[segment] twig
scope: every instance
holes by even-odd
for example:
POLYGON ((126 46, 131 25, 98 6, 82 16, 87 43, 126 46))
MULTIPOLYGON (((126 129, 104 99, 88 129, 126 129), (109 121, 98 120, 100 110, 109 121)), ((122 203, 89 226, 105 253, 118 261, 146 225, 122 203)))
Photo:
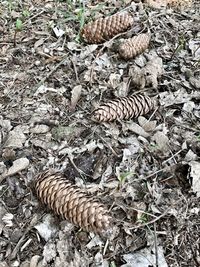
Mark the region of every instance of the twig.
POLYGON ((58 63, 43 79, 33 88, 32 93, 35 93, 39 87, 43 84, 44 84, 45 81, 56 71, 57 71, 57 70, 59 67, 67 62, 68 66, 69 64, 68 59, 68 55, 66 55, 63 60, 58 63))
POLYGON ((75 63, 73 59, 71 59, 71 60, 74 70, 76 78, 76 81, 80 83, 80 81, 78 75, 77 69, 75 63))
MULTIPOLYGON (((184 150, 180 149, 179 151, 174 154, 172 154, 172 156, 164 161, 163 160, 162 165, 171 160, 172 159, 176 158, 174 157, 176 156, 182 152, 184 150)), ((176 161, 175 163, 177 163, 176 161)), ((171 153, 172 153, 172 152, 171 151, 171 153)))
POLYGON ((145 177, 141 178, 137 178, 137 181, 144 180, 145 180, 152 177, 153 176, 167 169, 165 168, 163 168, 159 170, 152 173, 145 177))
POLYGON ((172 207, 169 208, 162 214, 156 218, 152 220, 151 221, 144 224, 138 225, 139 226, 129 227, 130 230, 134 229, 138 229, 149 225, 153 224, 159 220, 166 215, 171 208, 172 207))
POLYGON ((24 241, 25 237, 30 230, 35 226, 38 221, 39 217, 38 219, 38 215, 35 215, 32 219, 29 225, 26 229, 24 233, 20 239, 19 240, 16 246, 12 252, 10 256, 10 260, 15 259, 18 252, 21 246, 24 241))
POLYGON ((158 252, 157 239, 156 228, 156 224, 154 221, 154 237, 155 251, 156 266, 157 267, 159 267, 158 262, 158 252))

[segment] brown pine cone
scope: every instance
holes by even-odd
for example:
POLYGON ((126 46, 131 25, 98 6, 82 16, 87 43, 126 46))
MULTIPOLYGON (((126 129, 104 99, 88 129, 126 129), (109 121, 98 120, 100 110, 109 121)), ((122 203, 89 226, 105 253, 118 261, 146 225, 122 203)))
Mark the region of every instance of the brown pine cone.
POLYGON ((150 98, 150 97, 139 94, 137 95, 130 96, 128 97, 124 97, 113 100, 101 105, 98 109, 94 110, 93 114, 92 119, 99 122, 103 122, 117 120, 127 120, 147 113, 155 107, 155 100, 150 98))
POLYGON ((61 173, 57 172, 50 171, 46 171, 38 175, 35 186, 37 195, 39 199, 57 214, 68 220, 78 226, 79 226, 87 231, 100 232, 107 229, 109 226, 111 217, 108 214, 108 210, 104 207, 105 206, 87 195, 88 194, 76 186, 71 184, 68 180, 63 177, 61 173))
POLYGON ((137 36, 135 36, 124 41, 119 47, 119 53, 122 58, 126 59, 130 59, 142 53, 148 48, 150 40, 150 35, 148 34, 141 34, 137 36))
POLYGON ((127 30, 133 23, 133 17, 127 14, 128 13, 124 13, 122 14, 116 14, 109 17, 104 18, 100 18, 94 21, 89 23, 82 29, 81 34, 84 40, 88 43, 102 43, 110 39, 116 35, 127 30))
POLYGON ((171 8, 178 9, 182 9, 191 7, 193 1, 191 0, 145 0, 145 3, 149 6, 153 8, 166 8, 167 6, 171 8))
POLYGON ((167 3, 169 7, 176 9, 183 9, 191 7, 192 3, 192 0, 167 0, 167 3))

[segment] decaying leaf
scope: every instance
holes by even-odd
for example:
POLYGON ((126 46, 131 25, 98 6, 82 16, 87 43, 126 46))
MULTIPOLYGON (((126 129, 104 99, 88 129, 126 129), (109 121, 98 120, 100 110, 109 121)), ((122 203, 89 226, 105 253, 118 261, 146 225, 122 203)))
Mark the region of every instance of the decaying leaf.
POLYGON ((200 197, 200 162, 196 161, 191 161, 189 164, 191 168, 190 171, 189 175, 192 179, 192 187, 193 193, 194 191, 197 195, 197 197, 200 197))
POLYGON ((160 104, 166 107, 170 106, 174 104, 180 104, 185 103, 192 99, 200 99, 200 92, 198 91, 193 91, 190 93, 189 93, 184 89, 180 89, 174 92, 164 92, 159 94, 160 100, 160 104))
POLYGON ((16 160, 12 163, 14 164, 0 176, 0 182, 5 178, 9 176, 11 176, 25 169, 29 166, 29 160, 26 158, 21 158, 16 160))
POLYGON ((158 246, 157 249, 157 256, 154 248, 146 248, 134 253, 130 254, 123 255, 124 260, 128 263, 122 265, 121 267, 149 267, 150 263, 152 266, 156 266, 156 260, 157 262, 157 266, 162 267, 168 267, 167 263, 164 256, 163 248, 160 246, 158 246))
POLYGON ((74 110, 76 106, 78 101, 79 101, 81 95, 82 87, 81 85, 79 85, 75 86, 72 90, 71 95, 71 109, 74 110))
POLYGON ((129 69, 129 74, 131 78, 131 82, 140 89, 142 89, 145 87, 150 87, 157 88, 158 86, 158 79, 160 78, 164 71, 163 72, 163 67, 162 58, 155 56, 156 57, 152 57, 148 62, 145 67, 140 69, 139 67, 135 66, 129 69))
POLYGON ((18 126, 13 129, 13 130, 9 132, 8 137, 6 141, 4 146, 7 147, 18 148, 22 148, 23 146, 24 141, 25 143, 26 137, 23 131, 23 128, 19 126, 18 126))
POLYGON ((158 147, 158 149, 164 153, 169 152, 170 149, 169 144, 169 138, 162 132, 159 131, 155 133, 152 139, 155 140, 156 143, 158 147))
POLYGON ((57 230, 58 232, 58 228, 57 228, 53 218, 49 213, 48 215, 47 215, 42 219, 44 220, 33 227, 38 231, 38 232, 43 239, 47 241, 56 233, 57 230))
POLYGON ((145 3, 150 7, 157 9, 166 8, 167 6, 167 0, 145 0, 145 3))

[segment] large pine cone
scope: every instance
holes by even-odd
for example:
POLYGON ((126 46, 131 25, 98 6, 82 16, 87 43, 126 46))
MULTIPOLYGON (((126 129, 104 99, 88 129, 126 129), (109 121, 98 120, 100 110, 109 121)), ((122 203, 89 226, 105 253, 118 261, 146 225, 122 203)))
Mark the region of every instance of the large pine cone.
POLYGON ((124 41, 119 47, 119 53, 122 58, 126 59, 130 59, 142 53, 148 48, 150 40, 150 35, 148 34, 141 34, 137 36, 135 36, 124 41))
POLYGON ((101 105, 98 109, 96 109, 93 113, 92 119, 99 122, 103 122, 117 120, 123 120, 123 119, 127 120, 147 113, 155 107, 155 100, 150 98, 150 97, 139 94, 137 95, 130 96, 128 97, 124 97, 113 100, 101 105))
POLYGON ((38 175, 35 186, 37 195, 39 199, 57 214, 68 220, 78 226, 79 226, 87 231, 100 232, 107 229, 109 226, 111 217, 108 214, 108 210, 101 204, 97 201, 87 195, 88 194, 76 186, 71 184, 68 180, 66 180, 59 172, 47 171, 38 175))
POLYGON ((93 22, 88 23, 81 31, 81 35, 86 42, 89 43, 102 43, 110 39, 116 35, 128 29, 133 23, 133 17, 132 17, 126 13, 121 13, 123 14, 116 14, 109 17, 104 18, 100 18, 93 22))

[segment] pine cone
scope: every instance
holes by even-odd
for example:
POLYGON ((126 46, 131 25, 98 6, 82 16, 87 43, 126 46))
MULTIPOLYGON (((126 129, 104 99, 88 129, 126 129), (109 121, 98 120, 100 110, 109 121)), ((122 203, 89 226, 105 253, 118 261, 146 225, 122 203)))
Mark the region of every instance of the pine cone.
POLYGON ((111 217, 108 214, 108 210, 101 204, 96 200, 89 196, 79 188, 71 183, 63 177, 61 173, 51 171, 47 171, 40 174, 37 178, 35 187, 38 198, 51 209, 57 214, 68 220, 78 226, 79 226, 87 231, 100 232, 107 229, 109 226, 111 217))
POLYGON ((192 3, 192 0, 167 0, 167 3, 169 7, 176 9, 182 9, 191 7, 192 3))
POLYGON ((190 7, 192 4, 192 0, 145 0, 145 3, 149 5, 150 7, 157 8, 166 8, 168 6, 171 8, 178 9, 182 9, 190 7))
POLYGON ((123 119, 127 120, 147 113, 155 107, 155 100, 150 98, 150 97, 138 94, 139 95, 128 96, 130 97, 124 97, 113 100, 101 105, 98 109, 96 109, 93 113, 92 119, 96 121, 103 122, 117 120, 123 120, 123 119))
POLYGON ((119 53, 122 58, 126 59, 130 59, 142 53, 148 48, 150 40, 150 35, 148 34, 141 34, 137 36, 135 36, 124 41, 119 47, 119 53))
POLYGON ((124 14, 116 14, 109 17, 104 18, 100 18, 93 22, 88 23, 81 31, 81 35, 83 38, 87 43, 102 43, 110 39, 116 35, 128 29, 133 23, 133 18, 129 15, 126 13, 122 13, 124 14))

